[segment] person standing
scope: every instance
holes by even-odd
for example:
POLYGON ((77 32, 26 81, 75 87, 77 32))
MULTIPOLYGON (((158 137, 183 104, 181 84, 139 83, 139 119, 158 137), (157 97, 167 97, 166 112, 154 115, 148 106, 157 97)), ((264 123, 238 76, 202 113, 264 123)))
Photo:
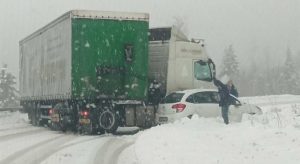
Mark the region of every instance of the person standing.
POLYGON ((219 105, 221 108, 222 113, 222 117, 224 121, 225 124, 229 124, 229 120, 228 115, 229 106, 231 105, 232 101, 232 99, 230 95, 231 90, 231 86, 232 82, 228 76, 226 75, 223 76, 219 79, 221 80, 219 80, 215 78, 213 80, 214 84, 218 89, 219 94, 220 98, 219 105))
POLYGON ((149 88, 149 101, 154 107, 155 113, 158 107, 158 105, 162 97, 161 88, 160 90, 161 84, 155 80, 153 80, 150 85, 149 88))

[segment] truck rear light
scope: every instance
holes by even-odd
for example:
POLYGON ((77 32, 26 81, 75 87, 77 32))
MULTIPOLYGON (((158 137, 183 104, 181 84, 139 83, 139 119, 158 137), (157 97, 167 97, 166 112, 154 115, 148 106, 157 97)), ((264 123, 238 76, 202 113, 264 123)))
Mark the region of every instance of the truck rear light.
POLYGON ((176 109, 177 114, 178 113, 184 111, 184 110, 186 106, 187 105, 183 104, 179 103, 180 104, 176 104, 172 106, 172 109, 176 109))
POLYGON ((49 109, 48 112, 49 116, 50 115, 54 112, 53 109, 49 109))
POLYGON ((81 111, 80 114, 82 116, 85 118, 87 118, 89 116, 89 112, 87 111, 81 111))

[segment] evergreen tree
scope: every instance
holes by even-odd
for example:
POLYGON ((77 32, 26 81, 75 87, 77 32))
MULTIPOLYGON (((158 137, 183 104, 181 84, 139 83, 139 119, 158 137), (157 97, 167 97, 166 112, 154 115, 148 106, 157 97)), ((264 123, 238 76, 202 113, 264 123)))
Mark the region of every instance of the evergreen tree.
POLYGON ((265 80, 269 81, 270 85, 270 91, 266 94, 280 94, 280 87, 281 83, 280 76, 277 76, 280 74, 282 67, 278 65, 279 66, 274 66, 272 69, 265 73, 269 74, 269 77, 265 80))
MULTIPOLYGON (((296 61, 295 59, 296 63, 296 66, 298 70, 300 70, 300 52, 299 50, 296 56, 296 61)), ((300 71, 298 71, 298 72, 299 72, 300 71)))
POLYGON ((2 69, 1 67, 0 80, 0 105, 1 107, 16 106, 18 105, 17 97, 17 93, 18 93, 15 87, 16 81, 16 77, 12 75, 13 74, 7 72, 7 65, 4 65, 2 69))
POLYGON ((237 60, 237 56, 235 55, 234 50, 232 45, 229 46, 229 47, 224 50, 225 54, 222 61, 220 76, 225 75, 225 74, 229 76, 234 80, 237 80, 237 78, 239 74, 239 64, 237 60))
POLYGON ((290 49, 287 49, 287 53, 286 58, 284 65, 282 69, 282 73, 280 75, 280 85, 279 85, 281 93, 284 94, 290 93, 291 94, 299 94, 299 87, 300 83, 299 82, 300 78, 299 73, 297 70, 293 57, 291 53, 290 49))
POLYGON ((248 71, 243 74, 244 77, 245 75, 245 80, 240 82, 240 87, 238 88, 244 88, 245 90, 245 95, 249 96, 253 96, 257 94, 258 72, 258 70, 256 62, 252 61, 250 67, 248 71))

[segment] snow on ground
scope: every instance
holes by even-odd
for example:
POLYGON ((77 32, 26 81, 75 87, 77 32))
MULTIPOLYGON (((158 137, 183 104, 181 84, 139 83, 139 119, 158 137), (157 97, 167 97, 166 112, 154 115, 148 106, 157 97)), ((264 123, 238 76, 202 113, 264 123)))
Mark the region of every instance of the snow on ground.
POLYGON ((106 135, 85 136, 68 132, 69 133, 64 133, 57 131, 52 131, 45 127, 35 127, 29 124, 29 121, 26 114, 17 112, 0 112, 0 164, 51 164, 55 163, 60 164, 96 164, 100 163, 105 164, 116 164, 119 155, 123 150, 134 142, 136 137, 131 135, 121 135, 122 134, 131 134, 137 130, 136 128, 123 128, 118 131, 119 135, 105 134, 106 135))
POLYGON ((26 124, 28 121, 28 116, 26 114, 18 112, 14 112, 5 111, 1 112, 0 113, 0 129, 2 129, 2 127, 13 126, 23 126, 25 122, 26 124))
MULTIPOLYGON (((258 116, 244 115, 241 123, 232 122, 228 125, 223 124, 222 118, 203 118, 195 116, 191 119, 185 118, 174 123, 157 126, 147 130, 142 131, 134 135, 113 135, 109 134, 98 136, 82 136, 77 134, 56 132, 43 127, 34 127, 30 125, 26 114, 17 112, 0 112, 0 164, 10 164, 8 163, 21 164, 27 163, 34 164, 94 164, 98 163, 111 164, 192 164, 201 163, 240 164, 238 163, 250 164, 254 163, 259 164, 271 163, 276 164, 286 163, 293 164, 299 163, 300 159, 300 96, 288 95, 282 95, 280 96, 246 97, 241 99, 246 102, 256 104, 262 108, 263 114, 258 116)), ((126 129, 121 129, 120 132, 126 132, 126 129)))
POLYGON ((183 119, 174 123, 158 126, 142 132, 138 134, 136 142, 122 153, 119 159, 119 164, 132 164, 136 163, 141 164, 193 164, 204 163, 237 164, 241 163, 248 164, 263 164, 267 163, 278 164, 286 163, 293 164, 299 163, 300 159, 300 96, 286 95, 281 96, 275 96, 253 97, 241 98, 245 101, 256 104, 261 107, 264 113, 259 116, 244 115, 242 123, 232 123, 228 125, 224 125, 221 118, 200 118, 196 116, 191 119, 183 119))

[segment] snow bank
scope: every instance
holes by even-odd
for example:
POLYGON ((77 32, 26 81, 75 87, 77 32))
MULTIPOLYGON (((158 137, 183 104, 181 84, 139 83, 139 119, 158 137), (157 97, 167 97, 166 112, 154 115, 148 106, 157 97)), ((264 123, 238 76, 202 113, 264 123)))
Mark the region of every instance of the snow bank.
POLYGON ((135 144, 125 150, 121 155, 119 159, 119 163, 126 164, 138 163, 139 164, 188 164, 211 163, 234 164, 244 163, 247 164, 263 164, 267 163, 278 164, 285 163, 294 164, 299 163, 300 157, 300 103, 297 96, 285 95, 280 98, 280 96, 276 97, 278 101, 275 104, 268 100, 274 100, 274 96, 247 98, 250 101, 262 104, 263 114, 258 116, 244 115, 242 123, 232 123, 228 125, 223 124, 222 119, 218 118, 200 118, 196 116, 191 119, 183 119, 174 123, 155 127, 138 134, 135 144), (289 103, 291 99, 295 100, 296 103, 289 103))
POLYGON ((4 128, 4 127, 6 128, 10 126, 12 127, 24 125, 24 123, 28 123, 29 122, 27 114, 18 112, 17 110, 17 112, 1 111, 0 114, 0 129, 4 128))
POLYGON ((262 96, 250 97, 246 97, 238 98, 241 100, 247 103, 255 104, 259 106, 273 106, 277 105, 286 104, 300 103, 300 95, 271 95, 267 96, 262 96))

